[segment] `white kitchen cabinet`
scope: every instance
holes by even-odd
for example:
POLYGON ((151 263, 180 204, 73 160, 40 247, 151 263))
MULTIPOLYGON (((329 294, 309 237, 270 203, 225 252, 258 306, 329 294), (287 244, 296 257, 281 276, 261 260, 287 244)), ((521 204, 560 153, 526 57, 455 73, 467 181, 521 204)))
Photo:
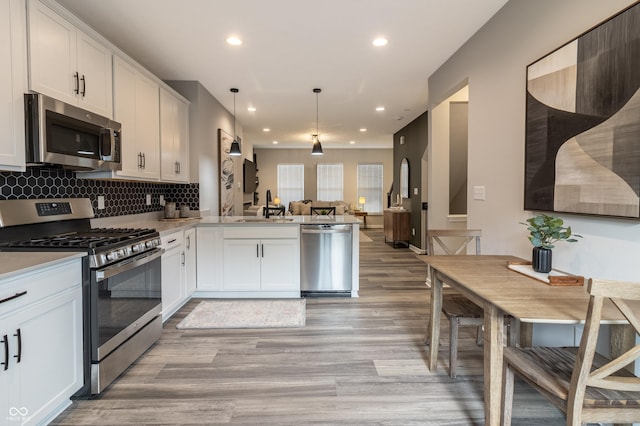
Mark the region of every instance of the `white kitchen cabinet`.
POLYGON ((122 170, 115 173, 119 177, 154 181, 160 178, 160 156, 159 86, 156 82, 144 75, 133 65, 115 55, 114 60, 114 119, 122 124, 122 170))
POLYGON ((197 289, 198 295, 203 296, 208 292, 215 292, 222 291, 223 250, 222 239, 222 228, 217 226, 208 226, 204 227, 198 227, 196 230, 197 247, 196 254, 197 260, 196 264, 197 272, 197 289))
POLYGON ((161 237, 161 244, 165 251, 162 257, 161 267, 162 273, 162 316, 164 321, 171 317, 186 301, 185 276, 185 263, 184 240, 183 231, 178 231, 161 237))
POLYGON ((195 227, 184 231, 184 237, 185 267, 185 281, 186 297, 189 298, 195 292, 197 285, 197 257, 196 246, 197 248, 196 231, 195 227))
POLYGON ((260 226, 250 225, 248 226, 229 226, 223 228, 223 249, 224 255, 223 290, 231 292, 257 292, 286 295, 299 295, 300 288, 299 249, 299 226, 260 226))
POLYGON ((161 152, 161 180, 165 181, 180 182, 189 182, 189 155, 188 112, 189 104, 175 96, 165 89, 160 87, 160 130, 161 152))
POLYGON ((82 31, 46 5, 37 0, 30 0, 28 9, 29 23, 29 64, 30 70, 29 89, 44 94, 65 102, 111 118, 113 114, 112 69, 112 50, 82 31))
POLYGON ((83 386, 83 365, 81 264, 79 258, 54 266, 47 267, 9 279, 0 281, 0 316, 0 344, 3 348, 0 354, 0 362, 9 364, 0 364, 0 406, 8 408, 2 412, 2 419, 9 424, 44 424, 70 404, 69 398, 83 386), (9 355, 8 361, 4 356, 5 347, 9 355))
POLYGON ((26 54, 24 0, 0 0, 0 62, 9 65, 0 67, 0 129, 3 129, 0 139, 0 170, 15 171, 25 171, 24 99, 23 95, 26 90, 26 54))

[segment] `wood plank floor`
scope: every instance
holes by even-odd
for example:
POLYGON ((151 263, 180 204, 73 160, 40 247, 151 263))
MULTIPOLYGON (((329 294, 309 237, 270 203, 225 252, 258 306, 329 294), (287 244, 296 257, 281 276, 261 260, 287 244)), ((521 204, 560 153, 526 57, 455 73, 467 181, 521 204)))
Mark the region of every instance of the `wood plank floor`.
MULTIPOLYGON (((458 378, 452 381, 446 373, 448 323, 444 319, 439 371, 431 373, 426 366, 426 352, 423 344, 429 296, 424 283, 425 266, 409 249, 391 247, 384 243, 382 230, 366 230, 373 242, 361 242, 360 298, 308 298, 306 327, 293 329, 213 330, 177 330, 175 325, 199 303, 193 299, 165 324, 161 339, 97 399, 76 401, 52 423, 61 425, 198 424, 230 423, 258 425, 347 424, 374 425, 483 425, 482 348, 476 345, 474 327, 461 329, 458 378)), ((517 383, 513 425, 564 425, 563 414, 525 385, 517 383)))

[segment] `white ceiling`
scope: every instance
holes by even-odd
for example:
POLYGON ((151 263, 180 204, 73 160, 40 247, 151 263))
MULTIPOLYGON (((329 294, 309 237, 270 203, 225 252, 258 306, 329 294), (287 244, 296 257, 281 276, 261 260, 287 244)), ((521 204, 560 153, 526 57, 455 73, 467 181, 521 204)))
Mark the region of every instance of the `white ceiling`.
POLYGON ((284 148, 311 147, 311 135, 316 130, 316 97, 313 88, 323 89, 318 96, 319 133, 323 148, 388 148, 392 146, 392 135, 427 110, 427 78, 508 0, 152 0, 59 0, 59 2, 132 57, 164 80, 197 80, 229 110, 233 112, 233 96, 229 89, 237 86, 236 105, 238 126, 243 125, 243 140, 257 147, 284 148), (380 35, 390 40, 386 47, 373 47, 372 40, 380 35), (231 46, 224 41, 232 34, 244 40, 242 46, 231 46), (375 112, 377 106, 385 106, 384 112, 375 112), (258 110, 249 113, 248 106, 253 106, 258 110))

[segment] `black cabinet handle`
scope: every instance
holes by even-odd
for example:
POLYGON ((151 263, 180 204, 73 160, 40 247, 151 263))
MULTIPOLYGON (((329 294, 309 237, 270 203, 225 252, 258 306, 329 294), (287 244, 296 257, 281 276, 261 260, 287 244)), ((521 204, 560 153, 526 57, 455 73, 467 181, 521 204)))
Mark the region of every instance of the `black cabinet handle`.
POLYGON ((138 156, 138 168, 142 168, 142 153, 139 153, 138 156))
POLYGON ((79 75, 77 71, 74 75, 75 83, 75 88, 74 90, 75 94, 79 94, 79 75))
POLYGON ((86 82, 85 75, 83 75, 80 80, 81 80, 83 84, 82 87, 82 91, 81 93, 84 98, 86 94, 86 82))
POLYGON ((146 158, 145 153, 142 153, 142 168, 145 169, 146 167, 146 158))
POLYGON ((8 368, 9 364, 9 347, 8 336, 5 334, 3 337, 2 343, 4 343, 4 362, 0 363, 0 365, 4 365, 4 368, 5 372, 8 368))
POLYGON ((259 244, 256 244, 256 257, 260 257, 259 252, 259 244))
POLYGON ((18 348, 18 352, 17 355, 14 355, 14 358, 17 358, 17 363, 20 363, 21 361, 22 344, 21 339, 21 331, 19 328, 16 330, 16 334, 14 334, 14 337, 17 337, 18 348))
POLYGON ((25 291, 17 293, 14 295, 1 300, 0 299, 0 304, 3 303, 7 302, 14 299, 18 298, 27 294, 27 293, 26 289, 25 291))
POLYGON ((265 258, 264 257, 264 246, 265 245, 261 244, 261 249, 262 255, 261 257, 265 258))

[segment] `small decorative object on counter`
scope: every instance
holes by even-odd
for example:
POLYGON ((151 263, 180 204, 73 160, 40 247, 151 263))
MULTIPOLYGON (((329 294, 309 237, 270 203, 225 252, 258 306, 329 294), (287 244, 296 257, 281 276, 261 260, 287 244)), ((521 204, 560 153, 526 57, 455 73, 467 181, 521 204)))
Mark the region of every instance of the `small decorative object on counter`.
POLYGON ((555 243, 563 240, 569 242, 577 242, 578 240, 572 237, 582 237, 581 235, 573 234, 570 226, 565 227, 562 218, 541 214, 534 217, 527 219, 525 224, 530 233, 528 237, 533 246, 532 261, 532 269, 537 272, 547 273, 551 271, 552 267, 552 249, 555 243))

